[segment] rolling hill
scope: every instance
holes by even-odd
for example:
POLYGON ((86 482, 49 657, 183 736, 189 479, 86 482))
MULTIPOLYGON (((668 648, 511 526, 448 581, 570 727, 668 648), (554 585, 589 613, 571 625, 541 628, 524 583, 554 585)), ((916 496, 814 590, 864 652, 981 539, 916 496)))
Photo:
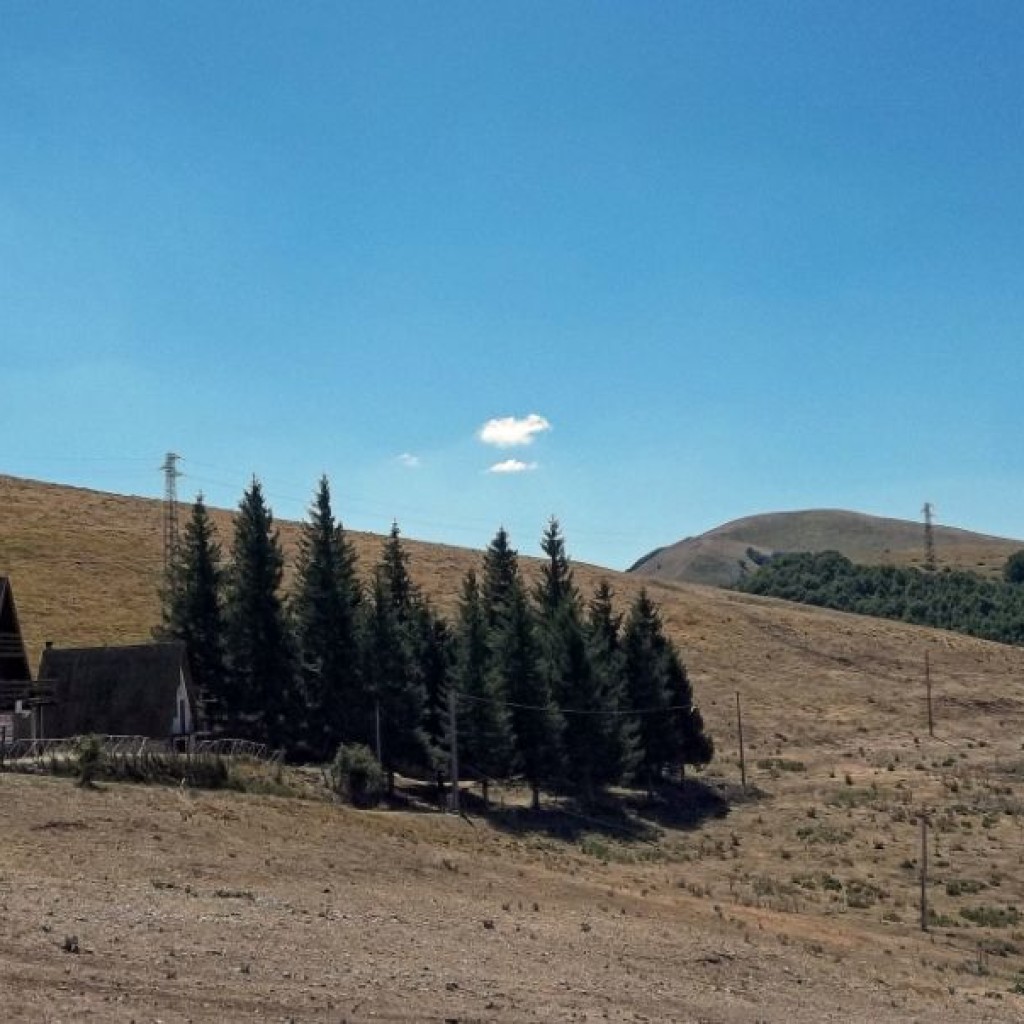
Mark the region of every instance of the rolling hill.
MULTIPOLYGON (((655 816, 641 839, 580 817, 572 829, 499 817, 463 821, 421 811, 376 813, 341 808, 310 791, 301 799, 246 794, 185 792, 112 784, 88 794, 64 780, 0 775, 6 822, 0 838, 6 885, 1 913, 0 988, 16 994, 12 1019, 282 1019, 564 1021, 590 1019, 819 1021, 1024 1020, 1024 958, 1017 906, 1024 888, 1020 827, 1024 817, 1024 648, 713 588, 576 565, 584 593, 605 575, 623 603, 647 585, 684 657, 717 751, 714 763, 692 786, 713 788, 728 804, 726 814, 698 822, 655 816), (930 824, 929 932, 918 926, 920 819, 930 824), (747 789, 742 789, 736 711, 742 701, 747 789), (928 657, 936 734, 927 729, 924 671, 928 657), (59 938, 73 934, 87 956, 69 956, 59 938)), ((162 509, 158 502, 0 476, 0 572, 10 574, 34 663, 45 638, 68 644, 143 640, 156 620, 162 509)), ((453 609, 460 578, 480 552, 408 541, 413 575, 442 609, 453 609)), ((382 537, 354 536, 364 571, 375 561, 382 537)), ((224 546, 230 541, 230 512, 214 513, 224 546)), ((295 524, 281 523, 286 548, 294 552, 295 524)), ((512 787, 500 799, 523 800, 512 787)))
MULTIPOLYGON (((817 552, 835 549, 857 564, 922 565, 924 554, 924 529, 921 523, 880 517, 840 510, 809 510, 758 515, 735 520, 696 537, 690 537, 647 554, 631 566, 630 573, 660 580, 730 586, 757 567, 757 559, 775 553, 817 552)), ((1024 547, 1024 542, 981 534, 936 524, 933 531, 937 566, 973 570, 985 575, 998 575, 1008 556, 1024 547)))

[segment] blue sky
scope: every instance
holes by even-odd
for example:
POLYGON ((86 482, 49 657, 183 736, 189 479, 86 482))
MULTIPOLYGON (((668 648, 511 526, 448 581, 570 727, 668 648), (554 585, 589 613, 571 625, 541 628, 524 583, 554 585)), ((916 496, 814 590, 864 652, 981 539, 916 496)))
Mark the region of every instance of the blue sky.
POLYGON ((138 494, 161 495, 164 451, 183 455, 180 494, 232 507, 256 472, 280 518, 301 518, 320 473, 327 472, 345 525, 385 532, 395 517, 407 536, 482 547, 503 522, 522 552, 533 553, 548 515, 560 516, 574 558, 622 568, 651 548, 753 512, 832 506, 911 519, 931 500, 940 523, 1024 538, 1024 11, 1017 2, 468 3, 0 2, 0 472, 138 494))

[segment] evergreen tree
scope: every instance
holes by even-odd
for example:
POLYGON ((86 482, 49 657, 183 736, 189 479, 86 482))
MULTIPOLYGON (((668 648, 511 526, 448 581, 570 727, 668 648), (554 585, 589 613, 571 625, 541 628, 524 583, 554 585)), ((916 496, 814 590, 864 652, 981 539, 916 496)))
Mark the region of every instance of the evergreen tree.
POLYGON ((640 745, 637 769, 639 775, 650 789, 672 757, 674 745, 672 724, 669 710, 668 650, 660 615, 644 588, 630 609, 623 636, 627 698, 631 709, 636 712, 640 745))
POLYGON ((411 579, 408 568, 408 556, 401 541, 400 531, 397 522, 393 522, 392 527, 384 544, 377 570, 384 582, 388 599, 399 620, 403 625, 409 622, 413 616, 414 608, 420 599, 419 591, 411 579))
POLYGON ((226 711, 232 730, 277 747, 290 742, 297 713, 293 654, 280 593, 283 569, 283 554, 271 511, 265 503, 260 482, 255 477, 249 490, 244 493, 235 522, 226 612, 229 690, 226 711))
POLYGON ((591 802, 596 790, 618 778, 620 766, 608 756, 612 751, 617 707, 613 683, 595 672, 580 595, 575 583, 558 521, 552 517, 540 545, 547 557, 541 571, 541 580, 535 589, 540 657, 539 669, 563 715, 562 746, 565 779, 584 802, 591 802))
POLYGON ((541 548, 547 559, 541 569, 541 578, 535 590, 535 601, 542 618, 564 604, 579 604, 579 593, 575 585, 572 571, 565 547, 565 543, 558 520, 552 515, 541 541, 541 548))
POLYGON ((482 782, 484 803, 488 803, 490 778, 504 777, 509 773, 513 754, 510 716, 504 704, 500 677, 492 669, 492 657, 487 619, 475 573, 471 569, 464 579, 456 629, 455 662, 452 670, 451 683, 455 690, 460 760, 471 773, 479 773, 482 782))
POLYGON ((447 687, 455 655, 454 651, 455 641, 448 623, 438 615, 427 601, 422 600, 416 605, 413 617, 413 659, 419 667, 425 695, 424 729, 432 762, 439 762, 443 760, 448 728, 447 687))
POLYGON ((545 679, 538 666, 538 651, 534 620, 521 583, 517 580, 510 591, 505 619, 494 638, 492 671, 495 676, 493 686, 510 701, 510 712, 518 762, 531 788, 533 809, 539 809, 540 788, 554 780, 559 766, 560 736, 562 721, 545 679))
POLYGON ((634 718, 626 713, 629 709, 625 660, 621 639, 622 616, 614 611, 612 590, 607 581, 601 580, 588 607, 587 631, 594 684, 599 695, 598 703, 612 712, 607 717, 608 728, 604 738, 601 753, 602 760, 607 766, 608 781, 619 781, 632 775, 636 767, 640 752, 639 726, 634 718))
POLYGON ((510 546, 507 532, 502 525, 485 551, 483 559, 483 578, 480 587, 480 598, 488 630, 495 630, 500 624, 507 609, 511 593, 519 577, 518 560, 517 552, 510 546))
POLYGON ((693 706, 693 692, 685 668, 674 646, 669 642, 667 653, 666 677, 670 705, 673 709, 670 719, 672 726, 672 762, 684 772, 687 764, 703 767, 711 761, 714 755, 713 739, 706 733, 702 715, 697 707, 693 706))
POLYGON ((427 697, 422 663, 418 657, 421 619, 417 611, 420 599, 407 571, 407 556, 401 544, 398 528, 396 523, 384 545, 380 561, 375 570, 371 602, 367 612, 364 664, 367 672, 368 690, 375 704, 375 712, 379 717, 382 742, 381 760, 388 773, 389 792, 393 793, 395 770, 421 770, 429 764, 429 743, 424 729, 427 697))
POLYGON ((1008 557, 1003 568, 1003 578, 1005 582, 1014 585, 1024 584, 1024 550, 1019 550, 1008 557))
POLYGON ((197 497, 174 558, 166 588, 163 592, 162 626, 157 631, 158 638, 182 640, 186 644, 191 674, 198 691, 202 728, 218 731, 223 725, 226 666, 223 598, 224 572, 221 565, 221 549, 201 493, 197 497))
POLYGON ((360 593, 356 572, 356 557, 341 525, 335 522, 331 506, 329 483, 325 475, 321 480, 307 521, 303 524, 299 539, 295 586, 291 606, 305 709, 303 737, 310 753, 321 760, 331 760, 340 743, 362 738, 368 714, 361 687, 358 624, 360 593))
POLYGON ((667 767, 683 769, 686 764, 705 765, 713 755, 713 742, 705 732, 702 716, 692 703, 693 695, 685 668, 673 643, 665 636, 662 621, 646 590, 642 590, 630 611, 624 634, 625 665, 628 699, 637 716, 641 746, 639 773, 650 789, 667 767))

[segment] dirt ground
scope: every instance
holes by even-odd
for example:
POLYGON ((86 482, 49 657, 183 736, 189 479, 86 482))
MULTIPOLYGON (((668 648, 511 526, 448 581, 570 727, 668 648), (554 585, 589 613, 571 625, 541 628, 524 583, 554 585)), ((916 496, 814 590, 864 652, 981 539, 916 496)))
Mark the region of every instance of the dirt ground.
POLYGON ((1009 991, 1006 979, 972 973, 963 943, 850 909, 833 915, 744 898, 736 867, 745 857, 720 859, 698 854, 730 840, 744 817, 756 821, 758 800, 691 830, 663 830, 658 840, 626 842, 588 833, 569 839, 426 811, 357 811, 319 800, 109 784, 83 792, 71 780, 6 774, 0 778, 0 1012, 4 1021, 677 1021, 735 1024, 757 1022, 1024 1021, 1024 998, 1009 991), (732 871, 734 883, 720 881, 720 863, 732 871))
MULTIPOLYGON (((0 1021, 670 1021, 727 1023, 1024 1021, 1024 651, 956 635, 707 588, 646 581, 688 669, 717 753, 704 783, 729 798, 725 814, 694 821, 655 812, 633 839, 595 823, 553 836, 549 824, 401 811, 357 812, 331 803, 302 775, 290 783, 309 799, 109 784, 89 793, 66 779, 0 774, 0 1021), (920 819, 928 821, 928 932, 920 931, 920 819), (736 697, 742 700, 748 793, 741 799, 736 697), (933 692, 935 736, 927 729, 925 667, 933 692)), ((46 638, 62 645, 144 641, 155 621, 160 562, 160 504, 0 477, 0 569, 10 573, 33 665, 46 638)), ((462 575, 480 552, 410 543, 413 573, 440 609, 451 612, 462 575)), ((577 581, 587 594, 607 574, 624 608, 645 580, 576 565, 577 581)), ((376 558, 380 538, 355 535, 364 569, 376 558)), ((285 549, 294 549, 295 526, 284 525, 285 549)), ((227 513, 217 513, 223 540, 230 536, 227 513)))

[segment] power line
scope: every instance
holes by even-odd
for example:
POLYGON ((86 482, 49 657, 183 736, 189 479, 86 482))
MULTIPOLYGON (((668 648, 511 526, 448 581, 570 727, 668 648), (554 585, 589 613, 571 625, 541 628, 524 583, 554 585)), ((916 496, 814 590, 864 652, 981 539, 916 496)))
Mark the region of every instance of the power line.
POLYGON ((693 705, 674 705, 658 708, 647 708, 626 710, 612 709, 576 709, 557 706, 548 706, 534 705, 466 694, 457 694, 455 699, 480 703, 487 703, 515 709, 545 712, 556 711, 561 714, 570 714, 584 716, 593 716, 626 717, 664 714, 677 711, 693 711, 693 705))

